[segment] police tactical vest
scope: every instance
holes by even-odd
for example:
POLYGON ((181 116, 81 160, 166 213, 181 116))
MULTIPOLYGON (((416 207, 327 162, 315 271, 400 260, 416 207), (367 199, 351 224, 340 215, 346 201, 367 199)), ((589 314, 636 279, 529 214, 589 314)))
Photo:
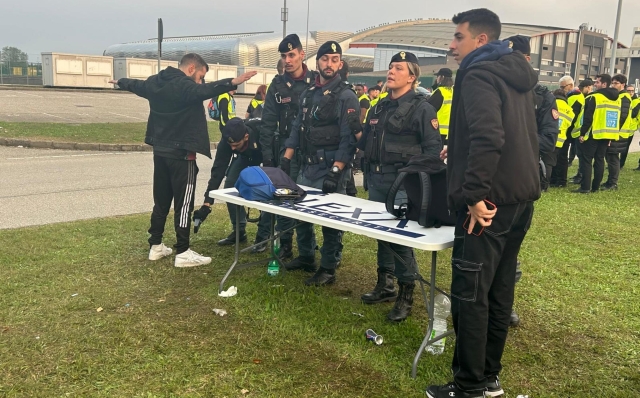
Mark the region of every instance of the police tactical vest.
POLYGON ((561 148, 566 140, 567 136, 567 131, 570 126, 575 115, 573 110, 568 104, 566 100, 560 99, 556 99, 556 102, 558 110, 558 115, 559 131, 558 138, 556 143, 556 147, 561 148))
POLYGON ((435 91, 440 91, 443 98, 443 102, 440 108, 437 113, 437 117, 439 125, 440 134, 448 137, 450 119, 452 102, 453 92, 453 87, 445 87, 441 86, 435 91))
POLYGON ((305 96, 301 99, 302 121, 300 128, 300 147, 304 154, 309 155, 315 155, 318 150, 335 151, 338 149, 341 139, 340 135, 339 104, 339 97, 342 91, 350 86, 345 82, 340 82, 334 90, 325 89, 322 96, 319 101, 314 102, 313 98, 317 90, 323 90, 322 87, 313 86, 308 89, 305 96))
MULTIPOLYGON (((281 142, 283 142, 289 137, 292 124, 298 113, 300 100, 299 98, 300 94, 293 89, 293 84, 280 75, 279 75, 274 77, 272 83, 275 89, 274 92, 275 100, 278 105, 280 118, 279 117, 278 129, 281 142)), ((307 86, 311 85, 314 77, 313 72, 308 71, 305 77, 305 83, 307 86)))
MULTIPOLYGON (((630 106, 629 112, 625 121, 621 121, 621 125, 619 133, 621 139, 626 139, 633 135, 636 129, 632 129, 633 122, 632 113, 633 108, 634 107, 630 106)), ((633 103, 630 94, 626 92, 621 92, 619 96, 620 103, 622 101, 622 97, 627 98, 630 102, 632 106, 633 103)))
POLYGON ((594 97, 596 104, 595 110, 593 116, 593 121, 591 131, 585 135, 585 140, 591 136, 595 139, 612 140, 618 140, 620 135, 619 128, 621 108, 621 103, 619 98, 615 100, 611 100, 601 93, 597 92, 591 95, 594 97))
POLYGON ((375 107, 378 103, 380 101, 385 98, 388 94, 388 92, 381 92, 378 97, 377 97, 370 101, 370 106, 365 115, 365 121, 367 118, 370 110, 375 107))
POLYGON ((423 95, 417 94, 414 98, 401 104, 393 111, 389 112, 390 101, 384 101, 377 104, 371 111, 369 122, 370 128, 365 147, 365 157, 368 162, 377 165, 391 165, 397 168, 406 165, 412 157, 422 153, 421 142, 421 132, 411 130, 412 119, 415 112, 426 99, 423 95))

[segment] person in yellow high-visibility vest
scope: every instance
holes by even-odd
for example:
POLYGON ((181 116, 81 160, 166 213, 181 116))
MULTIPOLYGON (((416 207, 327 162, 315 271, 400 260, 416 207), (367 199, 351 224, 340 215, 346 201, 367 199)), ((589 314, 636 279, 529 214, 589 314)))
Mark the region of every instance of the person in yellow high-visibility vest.
POLYGON ((439 124, 439 128, 443 144, 446 144, 449 130, 449 121, 451 113, 451 109, 453 94, 453 81, 451 68, 441 68, 436 74, 436 87, 428 101, 436 110, 439 124))
POLYGON ((363 84, 355 84, 355 91, 358 98, 360 109, 360 124, 364 123, 365 118, 370 107, 370 100, 368 95, 365 91, 365 88, 363 84))
MULTIPOLYGON (((571 147, 569 153, 569 166, 577 156, 579 161, 578 152, 580 148, 578 137, 579 137, 582 123, 582 113, 587 97, 593 93, 594 82, 591 79, 587 78, 580 82, 579 87, 580 93, 577 98, 573 99, 573 95, 568 95, 568 101, 574 110, 575 116, 574 121, 567 134, 571 137, 572 141, 571 147)), ((575 176, 571 177, 571 182, 574 184, 580 184, 582 177, 580 173, 580 167, 575 176)))
POLYGON ((235 103, 234 94, 236 93, 236 89, 223 94, 217 97, 217 103, 220 110, 220 117, 219 126, 220 132, 229 120, 235 117, 235 103))
POLYGON ((582 112, 580 133, 578 138, 580 145, 579 155, 582 178, 580 188, 571 192, 578 193, 588 193, 598 191, 603 177, 605 156, 610 142, 618 140, 619 136, 620 110, 620 102, 618 90, 610 87, 612 80, 610 75, 606 74, 596 75, 594 87, 598 90, 587 98, 582 112), (591 179, 592 173, 593 166, 593 182, 591 179))
MULTIPOLYGON (((557 112, 557 119, 559 127, 559 132, 554 151, 552 156, 556 158, 555 166, 551 164, 554 162, 549 163, 545 163, 547 176, 551 176, 552 180, 551 187, 557 187, 561 186, 553 182, 554 173, 559 162, 558 158, 561 154, 567 139, 567 132, 571 125, 574 119, 574 112, 572 108, 568 103, 565 91, 562 87, 554 91, 553 93, 556 100, 557 112)), ((565 186, 566 184, 566 167, 564 170, 565 186)), ((564 162, 567 163, 566 152, 564 158, 564 162)))
POLYGON ((618 180, 620 172, 620 154, 626 149, 627 140, 632 134, 631 126, 632 122, 631 113, 631 107, 632 99, 625 89, 627 81, 627 77, 621 74, 617 74, 612 77, 612 82, 611 87, 619 91, 619 99, 621 107, 619 126, 619 139, 611 142, 607 150, 605 158, 607 162, 608 170, 608 177, 606 182, 602 185, 601 190, 616 190, 618 187, 618 180))
MULTIPOLYGON (((629 150, 635 133, 640 127, 640 98, 636 94, 634 85, 628 85, 625 89, 630 96, 632 100, 631 107, 631 125, 630 129, 631 131, 630 136, 627 140, 627 144, 625 150, 621 153, 620 162, 621 169, 624 167, 629 150)), ((640 171, 640 161, 639 163, 639 167, 633 170, 640 171)))

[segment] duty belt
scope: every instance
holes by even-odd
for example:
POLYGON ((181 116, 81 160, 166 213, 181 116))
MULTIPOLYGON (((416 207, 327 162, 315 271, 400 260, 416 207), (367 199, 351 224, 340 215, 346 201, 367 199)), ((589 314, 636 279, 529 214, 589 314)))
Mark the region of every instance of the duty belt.
POLYGON ((303 158, 304 163, 309 165, 313 165, 323 163, 327 161, 331 164, 333 164, 334 160, 334 159, 325 159, 327 158, 323 156, 311 155, 304 155, 303 158))
POLYGON ((397 166, 395 165, 387 165, 371 164, 370 166, 370 170, 371 172, 380 174, 397 173, 398 169, 404 166, 402 164, 397 166))

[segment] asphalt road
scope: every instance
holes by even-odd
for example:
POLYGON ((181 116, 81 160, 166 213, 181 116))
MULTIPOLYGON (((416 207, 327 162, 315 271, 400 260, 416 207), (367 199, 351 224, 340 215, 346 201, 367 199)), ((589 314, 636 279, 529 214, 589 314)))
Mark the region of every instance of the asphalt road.
MULTIPOLYGON (((11 122, 48 122, 77 124, 82 123, 109 123, 146 122, 149 112, 148 101, 130 93, 114 92, 57 91, 52 89, 43 89, 41 90, 0 90, 0 120, 11 122)), ((236 108, 238 116, 244 117, 251 98, 236 96, 236 108)), ((208 104, 208 99, 204 104, 208 104)))
MULTIPOLYGON (((0 229, 14 228, 52 223, 139 213, 150 213, 153 207, 152 188, 153 164, 152 152, 106 152, 72 151, 6 147, 0 146, 0 229)), ((199 169, 196 194, 196 209, 202 203, 213 161, 199 154, 197 161, 199 169)), ((356 181, 361 186, 361 174, 356 181)))

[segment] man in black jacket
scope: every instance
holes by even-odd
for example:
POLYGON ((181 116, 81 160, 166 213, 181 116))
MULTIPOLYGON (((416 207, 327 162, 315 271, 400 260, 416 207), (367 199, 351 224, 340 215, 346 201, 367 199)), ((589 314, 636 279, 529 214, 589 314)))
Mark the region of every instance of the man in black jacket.
POLYGON ((451 116, 448 148, 443 150, 442 157, 448 156, 447 173, 450 210, 457 213, 452 261, 451 308, 456 337, 452 366, 454 381, 444 386, 431 386, 426 390, 429 397, 483 397, 485 391, 493 397, 503 393, 498 377, 502 367, 501 360, 507 336, 513 300, 517 256, 533 216, 533 202, 540 197, 540 184, 538 168, 538 140, 533 89, 537 82, 537 75, 521 53, 512 51, 509 42, 498 41, 502 25, 497 15, 487 9, 477 9, 458 14, 452 18, 457 27, 449 49, 460 66, 456 77, 451 116))
POLYGON ((606 182, 601 186, 600 190, 618 190, 618 182, 621 166, 620 154, 624 152, 627 148, 627 144, 632 138, 630 129, 631 121, 631 104, 632 100, 631 95, 627 92, 625 88, 627 81, 626 75, 618 74, 612 77, 611 87, 619 91, 620 107, 620 119, 619 123, 620 137, 618 140, 612 140, 608 148, 605 157, 608 168, 608 177, 606 182))
POLYGON ((145 143, 153 146, 154 171, 153 188, 154 204, 149 232, 150 260, 157 260, 170 255, 173 251, 162 243, 165 223, 173 199, 175 212, 174 221, 177 238, 175 267, 191 267, 211 263, 211 258, 200 255, 189 248, 190 218, 194 203, 194 196, 197 172, 196 152, 211 158, 210 145, 206 119, 203 107, 203 101, 234 89, 240 84, 254 76, 256 71, 248 72, 236 78, 201 84, 208 69, 206 62, 197 54, 191 53, 185 55, 181 60, 178 69, 170 67, 144 81, 124 78, 109 82, 148 100, 150 109, 145 139, 145 143))
MULTIPOLYGON (((221 139, 217 147, 214 161, 211 171, 211 176, 205 194, 204 204, 194 212, 193 219, 197 226, 205 220, 210 213, 214 199, 209 196, 210 191, 219 189, 223 179, 225 178, 224 189, 234 187, 243 169, 252 166, 260 166, 263 161, 263 153, 260 141, 260 132, 261 120, 256 118, 245 121, 237 117, 229 120, 223 130, 221 139)), ((245 242, 247 238, 246 231, 247 216, 244 207, 227 203, 228 212, 235 236, 235 228, 239 228, 240 242, 245 242), (239 225, 235 225, 237 215, 239 225)), ((263 242, 270 237, 270 215, 266 213, 261 213, 255 243, 263 242)), ((260 253, 266 251, 266 243, 253 247, 252 253, 260 253)), ((196 226, 193 231, 197 232, 196 226)))

